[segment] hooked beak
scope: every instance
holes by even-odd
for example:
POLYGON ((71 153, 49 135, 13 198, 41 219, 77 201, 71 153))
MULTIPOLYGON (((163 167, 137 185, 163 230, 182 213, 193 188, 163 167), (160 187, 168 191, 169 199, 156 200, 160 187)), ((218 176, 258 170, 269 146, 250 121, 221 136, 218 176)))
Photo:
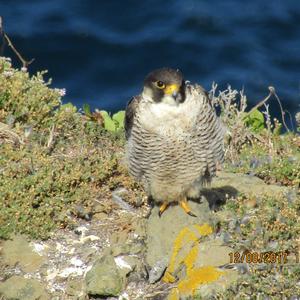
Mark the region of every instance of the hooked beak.
POLYGON ((179 93, 178 92, 174 92, 173 91, 172 96, 175 100, 176 102, 178 99, 179 93))
POLYGON ((177 101, 177 100, 179 93, 179 89, 180 87, 176 84, 172 84, 167 86, 166 87, 164 91, 166 95, 172 95, 173 98, 177 101))

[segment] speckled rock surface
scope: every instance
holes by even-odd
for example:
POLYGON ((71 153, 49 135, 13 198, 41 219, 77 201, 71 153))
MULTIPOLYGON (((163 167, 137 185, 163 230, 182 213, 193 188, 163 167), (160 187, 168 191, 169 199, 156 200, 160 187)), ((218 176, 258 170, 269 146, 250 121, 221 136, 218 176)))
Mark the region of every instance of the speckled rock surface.
POLYGON ((27 279, 21 276, 13 276, 4 282, 0 284, 0 296, 3 296, 5 300, 47 300, 51 298, 47 295, 41 283, 33 279, 27 279))
POLYGON ((97 261, 94 264, 91 270, 87 273, 85 278, 86 284, 86 289, 88 294, 94 296, 118 296, 122 290, 124 283, 124 278, 120 273, 116 264, 113 256, 109 255, 105 255, 97 261))
POLYGON ((38 254, 35 248, 35 244, 33 243, 30 244, 24 236, 18 235, 11 240, 3 242, 1 254, 2 254, 4 262, 10 265, 14 265, 18 264, 24 272, 33 272, 37 270, 45 260, 43 256, 38 254))
POLYGON ((247 175, 245 174, 220 172, 217 177, 213 180, 212 184, 212 188, 216 187, 229 186, 236 189, 240 193, 244 193, 248 195, 263 196, 263 195, 270 196, 278 196, 278 194, 287 194, 290 190, 288 187, 275 185, 268 185, 261 179, 255 176, 247 175))

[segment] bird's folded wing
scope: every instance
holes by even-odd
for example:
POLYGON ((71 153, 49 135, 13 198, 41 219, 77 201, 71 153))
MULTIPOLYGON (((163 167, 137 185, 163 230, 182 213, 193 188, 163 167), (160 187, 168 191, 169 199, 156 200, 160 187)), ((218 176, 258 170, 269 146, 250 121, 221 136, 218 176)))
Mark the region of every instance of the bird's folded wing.
POLYGON ((138 105, 142 98, 141 95, 137 95, 139 96, 134 96, 127 104, 125 113, 125 117, 124 124, 126 140, 128 140, 131 134, 132 127, 133 125, 134 119, 138 105))

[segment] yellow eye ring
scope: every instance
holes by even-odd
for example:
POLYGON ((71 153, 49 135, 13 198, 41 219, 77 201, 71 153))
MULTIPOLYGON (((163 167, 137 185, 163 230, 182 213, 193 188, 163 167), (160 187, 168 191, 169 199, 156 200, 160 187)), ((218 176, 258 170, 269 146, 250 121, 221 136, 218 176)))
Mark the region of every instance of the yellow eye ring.
POLYGON ((156 87, 160 89, 163 89, 167 86, 161 81, 156 81, 155 83, 156 87))

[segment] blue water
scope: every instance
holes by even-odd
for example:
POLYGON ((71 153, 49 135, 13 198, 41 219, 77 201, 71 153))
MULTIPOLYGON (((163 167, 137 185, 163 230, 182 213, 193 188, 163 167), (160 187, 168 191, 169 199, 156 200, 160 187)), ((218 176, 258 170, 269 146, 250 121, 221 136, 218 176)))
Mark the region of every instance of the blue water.
MULTIPOLYGON (((209 90, 213 81, 217 82, 222 90, 228 84, 237 89, 244 89, 252 106, 268 94, 268 85, 274 86, 285 108, 293 114, 300 109, 300 0, 280 0, 266 1, 260 0, 244 1, 236 0, 216 1, 184 0, 165 1, 151 0, 147 1, 127 0, 120 1, 72 0, 54 0, 50 1, 24 0, 5 1, 0 0, 0 13, 4 20, 4 28, 18 49, 27 59, 36 58, 30 69, 31 73, 43 69, 49 69, 49 76, 53 78, 53 86, 68 90, 64 101, 70 101, 80 107, 84 103, 88 103, 93 107, 115 111, 123 108, 131 96, 140 92, 145 75, 154 68, 165 66, 180 68, 187 79, 201 84, 209 90)), ((272 110, 278 116, 279 108, 275 100, 271 100, 272 110)), ((4 51, 4 55, 13 56, 7 46, 4 51)))

